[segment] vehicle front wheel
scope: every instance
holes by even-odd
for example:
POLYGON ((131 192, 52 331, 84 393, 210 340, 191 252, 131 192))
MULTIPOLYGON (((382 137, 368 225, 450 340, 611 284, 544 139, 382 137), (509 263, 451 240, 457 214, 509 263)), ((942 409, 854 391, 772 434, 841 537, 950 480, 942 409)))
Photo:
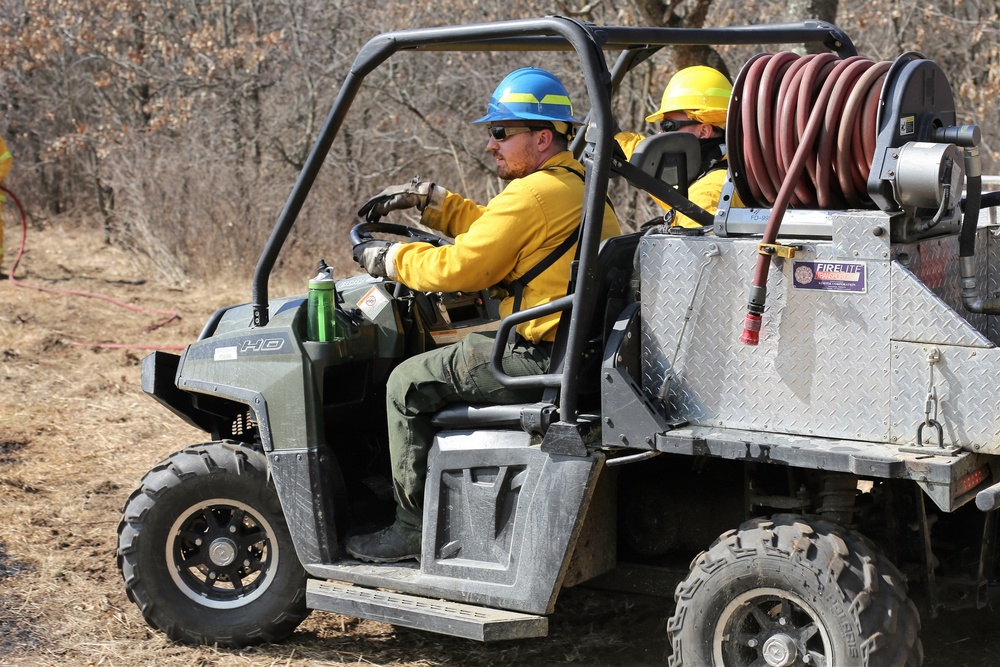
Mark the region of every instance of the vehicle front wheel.
POLYGON ((126 503, 118 531, 118 563, 130 599, 137 604, 147 622, 173 639, 190 643, 236 647, 279 640, 290 634, 309 613, 305 605, 306 573, 299 562, 273 485, 268 480, 266 456, 242 444, 220 442, 194 446, 174 454, 147 473, 126 503))
POLYGON ((672 649, 670 666, 761 667, 834 667, 919 666, 922 662, 922 646, 918 637, 919 616, 898 570, 860 535, 828 522, 795 515, 778 515, 769 519, 755 519, 724 535, 693 561, 690 574, 675 590, 676 609, 667 626, 672 649))

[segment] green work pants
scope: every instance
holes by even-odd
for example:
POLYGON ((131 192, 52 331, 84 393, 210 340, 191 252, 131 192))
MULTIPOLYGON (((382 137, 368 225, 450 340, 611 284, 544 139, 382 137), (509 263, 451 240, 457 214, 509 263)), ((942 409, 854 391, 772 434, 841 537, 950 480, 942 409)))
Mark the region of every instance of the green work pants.
MULTIPOLYGON (((490 370, 489 363, 496 333, 472 333, 458 343, 429 351, 405 360, 391 372, 387 385, 388 434, 395 498, 397 503, 395 531, 408 540, 419 539, 422 523, 422 514, 428 455, 436 430, 431 422, 432 415, 450 403, 462 402, 468 403, 506 404, 534 402, 541 399, 542 389, 511 389, 502 387, 490 370)), ((502 362, 505 372, 512 376, 522 376, 548 372, 552 343, 531 344, 520 339, 514 345, 508 343, 502 362)))

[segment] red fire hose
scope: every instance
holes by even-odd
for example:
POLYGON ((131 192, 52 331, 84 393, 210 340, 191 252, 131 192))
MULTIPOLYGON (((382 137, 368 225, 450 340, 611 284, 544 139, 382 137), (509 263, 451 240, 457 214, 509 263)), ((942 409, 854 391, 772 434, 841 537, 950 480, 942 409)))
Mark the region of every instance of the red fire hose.
POLYGON ((876 63, 859 55, 841 60, 831 53, 801 56, 788 52, 760 56, 750 62, 736 82, 728 124, 740 131, 740 163, 732 165, 746 187, 740 191, 747 205, 771 208, 755 270, 742 342, 756 346, 766 298, 766 285, 771 257, 763 248, 773 246, 787 207, 828 209, 871 207, 866 185, 874 154, 877 116, 882 84, 891 62, 876 63))
MULTIPOLYGON (((148 333, 180 318, 180 314, 176 311, 157 310, 129 304, 102 294, 84 291, 59 289, 25 283, 15 278, 15 274, 25 249, 27 230, 27 221, 24 209, 16 195, 5 187, 0 184, 0 191, 10 197, 19 211, 22 230, 21 241, 13 265, 8 274, 9 279, 15 286, 44 292, 65 294, 102 300, 119 307, 135 311, 165 316, 165 318, 143 329, 141 333, 148 333)), ((184 345, 156 345, 134 344, 92 343, 81 343, 73 342, 74 345, 112 349, 119 349, 184 350, 184 345)))

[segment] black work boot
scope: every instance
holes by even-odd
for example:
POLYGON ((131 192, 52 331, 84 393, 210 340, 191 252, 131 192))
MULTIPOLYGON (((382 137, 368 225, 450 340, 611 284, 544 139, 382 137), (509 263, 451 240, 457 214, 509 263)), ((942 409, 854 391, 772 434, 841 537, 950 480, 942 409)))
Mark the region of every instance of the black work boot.
POLYGON ((352 556, 365 562, 388 563, 412 559, 419 559, 421 550, 419 541, 407 540, 390 526, 373 533, 353 536, 348 539, 345 546, 346 551, 352 556))

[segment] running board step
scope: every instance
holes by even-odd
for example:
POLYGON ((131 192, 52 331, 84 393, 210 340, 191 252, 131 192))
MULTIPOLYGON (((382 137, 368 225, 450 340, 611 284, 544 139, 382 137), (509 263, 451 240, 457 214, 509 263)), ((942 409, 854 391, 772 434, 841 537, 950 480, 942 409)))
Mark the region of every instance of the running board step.
POLYGON ((483 641, 489 641, 541 637, 548 635, 548 619, 545 617, 372 589, 333 581, 311 580, 307 584, 306 603, 309 608, 389 623, 395 625, 483 641))

